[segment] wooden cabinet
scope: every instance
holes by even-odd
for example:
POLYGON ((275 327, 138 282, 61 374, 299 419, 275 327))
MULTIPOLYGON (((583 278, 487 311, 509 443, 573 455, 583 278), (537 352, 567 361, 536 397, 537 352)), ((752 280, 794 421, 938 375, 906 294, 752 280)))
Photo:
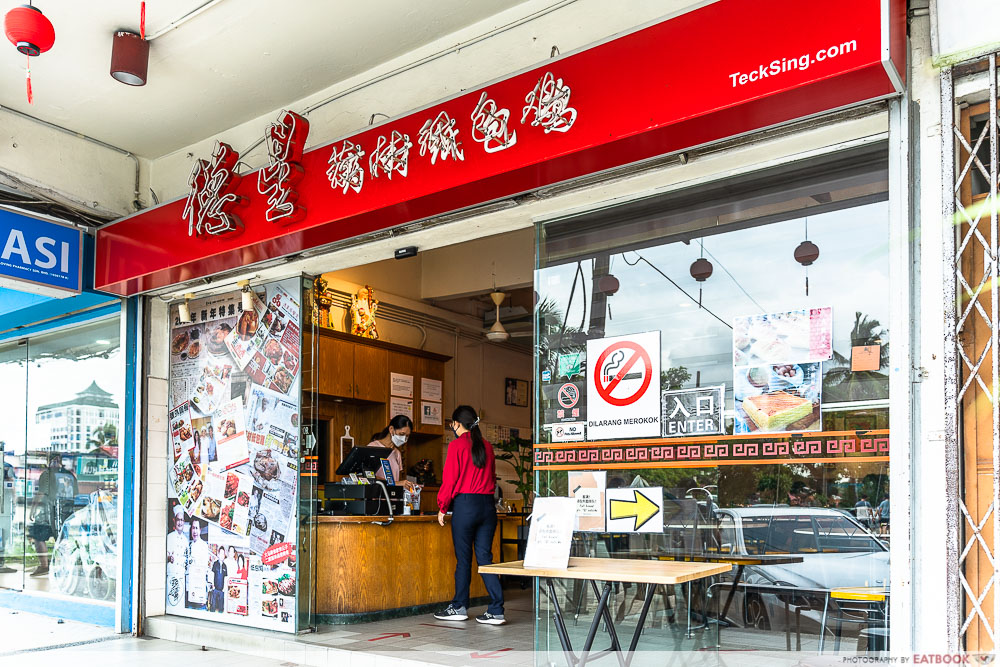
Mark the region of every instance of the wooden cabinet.
POLYGON ((360 400, 376 402, 388 402, 389 388, 388 353, 385 349, 365 345, 354 345, 354 397, 360 400))
POLYGON ((320 394, 341 398, 347 398, 382 403, 388 401, 388 352, 384 349, 321 335, 318 348, 317 379, 316 386, 320 394))
POLYGON ((378 340, 364 339, 340 332, 319 330, 314 344, 312 334, 303 335, 303 391, 309 395, 304 398, 304 405, 315 405, 316 417, 328 423, 328 441, 320 445, 320 466, 326 480, 336 479, 334 473, 342 458, 339 442, 345 426, 350 426, 357 446, 367 444, 371 433, 381 430, 395 414, 390 414, 390 373, 397 373, 413 377, 413 408, 414 434, 403 450, 404 470, 423 457, 434 461, 436 475, 441 478, 443 425, 422 423, 421 406, 421 378, 443 381, 445 364, 450 357, 378 340))
POLYGON ((355 370, 355 345, 350 342, 327 337, 321 335, 319 342, 317 372, 318 376, 316 384, 319 393, 339 397, 354 398, 355 370))

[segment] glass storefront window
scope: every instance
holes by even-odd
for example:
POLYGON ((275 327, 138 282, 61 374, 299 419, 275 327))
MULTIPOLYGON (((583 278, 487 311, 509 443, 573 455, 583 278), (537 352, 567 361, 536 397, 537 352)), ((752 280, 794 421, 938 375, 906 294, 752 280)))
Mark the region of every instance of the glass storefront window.
MULTIPOLYGON (((677 560, 683 555, 759 557, 738 571, 663 590, 663 601, 649 613, 669 620, 645 632, 639 650, 695 650, 707 648, 816 649, 820 640, 853 651, 883 640, 888 599, 890 526, 888 508, 889 342, 888 202, 884 153, 839 157, 539 225, 537 345, 540 380, 537 398, 539 495, 573 495, 573 471, 605 471, 604 494, 616 488, 663 490, 663 530, 613 534, 597 528, 575 534, 574 555, 677 560), (589 358, 595 350, 618 349, 608 339, 652 346, 649 365, 609 355, 589 358), (638 397, 646 380, 659 399, 644 413, 613 389, 630 381, 638 397), (857 586, 872 593, 870 602, 837 602, 838 590, 857 586), (784 623, 786 603, 798 606, 799 626, 784 623), (574 407, 565 397, 576 392, 582 397, 574 407), (654 430, 632 428, 637 418, 654 430)), ((626 624, 637 617, 632 591, 621 591, 612 604, 626 624)), ((554 624, 542 617, 538 649, 560 650, 554 624)), ((571 582, 563 582, 568 604, 585 607, 571 582)), ((541 608, 547 610, 546 589, 540 589, 541 608)))
POLYGON ((3 503, 0 509, 0 530, 3 534, 4 565, 0 572, 0 588, 53 593, 112 603, 116 599, 120 557, 118 545, 119 458, 118 437, 124 389, 124 371, 120 355, 119 321, 116 317, 0 346, 0 374, 12 380, 13 398, 0 407, 5 477, 3 503))

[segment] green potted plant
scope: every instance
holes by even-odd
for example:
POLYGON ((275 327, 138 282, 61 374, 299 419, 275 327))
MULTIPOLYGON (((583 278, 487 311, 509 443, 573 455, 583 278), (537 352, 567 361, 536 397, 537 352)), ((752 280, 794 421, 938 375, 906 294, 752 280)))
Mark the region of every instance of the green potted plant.
POLYGON ((495 445, 496 453, 496 459, 508 462, 515 472, 516 479, 505 480, 514 485, 517 492, 522 496, 523 508, 526 512, 530 511, 530 506, 533 493, 533 450, 531 440, 513 437, 495 445))

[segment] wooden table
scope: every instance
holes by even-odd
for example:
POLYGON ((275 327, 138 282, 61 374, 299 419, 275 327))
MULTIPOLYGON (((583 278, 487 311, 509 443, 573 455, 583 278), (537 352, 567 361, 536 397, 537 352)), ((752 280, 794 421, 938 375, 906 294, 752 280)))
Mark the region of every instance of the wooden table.
POLYGON ((583 667, 587 662, 614 652, 621 667, 629 667, 640 636, 657 584, 674 585, 702 579, 729 571, 732 564, 723 563, 592 558, 571 557, 567 568, 524 568, 523 560, 479 567, 480 573, 545 578, 553 610, 553 618, 563 651, 570 667, 583 667), (574 654, 552 579, 572 579, 589 581, 599 602, 580 656, 574 654), (628 650, 623 654, 608 604, 614 582, 648 584, 643 606, 628 650), (602 618, 613 641, 610 648, 591 655, 591 649, 602 618), (598 590, 597 581, 604 581, 603 592, 598 590))

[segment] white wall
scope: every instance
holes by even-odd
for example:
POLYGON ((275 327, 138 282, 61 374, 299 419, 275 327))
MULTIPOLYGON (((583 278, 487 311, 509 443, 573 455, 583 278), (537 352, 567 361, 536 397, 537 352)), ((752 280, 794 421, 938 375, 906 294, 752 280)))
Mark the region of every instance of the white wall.
MULTIPOLYGON (((0 184, 104 216, 123 216, 134 212, 136 161, 127 155, 46 126, 0 107, 0 184)), ((148 186, 149 161, 138 159, 142 170, 139 199, 145 207, 149 205, 148 186)))

